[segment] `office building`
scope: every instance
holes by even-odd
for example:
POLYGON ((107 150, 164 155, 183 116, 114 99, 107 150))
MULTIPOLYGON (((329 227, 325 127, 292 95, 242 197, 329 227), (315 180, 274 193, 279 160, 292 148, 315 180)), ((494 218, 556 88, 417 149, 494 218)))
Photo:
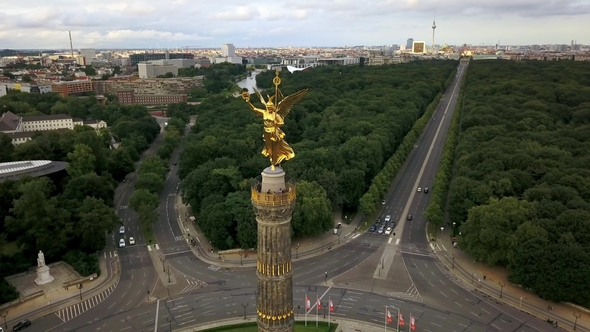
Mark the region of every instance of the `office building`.
POLYGON ((187 95, 183 94, 137 94, 132 90, 127 91, 118 91, 117 95, 119 103, 123 105, 137 105, 152 106, 172 104, 172 103, 187 102, 187 95))
POLYGON ((415 54, 424 54, 427 52, 426 47, 426 45, 424 41, 414 41, 412 47, 412 53, 415 54))
POLYGON ((413 46, 414 39, 412 38, 408 38, 407 41, 406 45, 406 49, 410 49, 411 50, 413 46))
POLYGON ((63 97, 67 97, 73 94, 81 94, 85 92, 89 92, 93 91, 93 86, 92 81, 86 80, 84 81, 67 81, 52 83, 51 88, 52 92, 58 93, 63 97))
POLYGON ((172 64, 167 63, 166 60, 161 60, 165 62, 159 64, 151 62, 144 62, 138 63, 138 70, 140 78, 153 78, 170 73, 174 76, 178 76, 178 67, 172 64))
POLYGON ((235 46, 232 44, 223 44, 221 48, 221 53, 222 57, 235 57, 235 46))
POLYGON ((93 59, 96 58, 96 50, 94 49, 80 49, 80 57, 76 58, 78 59, 78 64, 81 65, 89 65, 91 64, 93 59))
POLYGON ((194 59, 194 55, 189 53, 171 53, 165 52, 167 53, 144 53, 132 54, 129 56, 130 64, 131 66, 136 65, 141 62, 151 61, 158 60, 183 59, 194 59))

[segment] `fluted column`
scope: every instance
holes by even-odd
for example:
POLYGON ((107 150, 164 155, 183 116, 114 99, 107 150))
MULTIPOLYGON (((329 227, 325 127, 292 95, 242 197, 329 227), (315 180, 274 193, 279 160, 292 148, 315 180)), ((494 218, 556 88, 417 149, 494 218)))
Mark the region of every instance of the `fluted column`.
POLYGON ((285 172, 278 166, 274 171, 267 167, 262 173, 262 182, 252 187, 252 202, 256 216, 258 229, 257 268, 258 283, 257 312, 259 331, 268 332, 289 332, 293 331, 294 318, 292 278, 293 272, 291 254, 291 220, 296 197, 294 184, 285 182, 285 172))

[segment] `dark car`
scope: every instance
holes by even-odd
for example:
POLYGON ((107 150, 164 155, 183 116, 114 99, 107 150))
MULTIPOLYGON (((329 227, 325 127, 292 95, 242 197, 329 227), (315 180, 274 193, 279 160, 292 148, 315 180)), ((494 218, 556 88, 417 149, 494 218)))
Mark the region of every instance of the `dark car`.
POLYGON ((407 216, 407 220, 412 220, 413 218, 413 217, 411 214, 407 216))
POLYGON ((427 188, 424 188, 424 192, 426 195, 429 191, 429 188, 425 187, 427 188))
POLYGON ((31 322, 27 319, 24 319, 18 323, 13 327, 13 331, 19 331, 28 327, 31 326, 31 322))
POLYGON ((369 232, 375 232, 376 228, 376 226, 374 225, 372 225, 369 230, 369 232))

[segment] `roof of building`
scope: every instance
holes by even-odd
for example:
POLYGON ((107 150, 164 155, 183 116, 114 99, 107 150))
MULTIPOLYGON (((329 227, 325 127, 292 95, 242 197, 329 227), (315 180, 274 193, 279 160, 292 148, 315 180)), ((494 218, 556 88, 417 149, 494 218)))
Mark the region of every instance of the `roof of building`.
POLYGON ((20 117, 9 111, 8 111, 4 113, 0 119, 0 132, 7 131, 15 131, 18 126, 19 121, 20 117))
POLYGON ((18 180, 21 176, 26 175, 36 177, 43 176, 60 171, 64 170, 68 164, 67 162, 43 160, 35 160, 31 161, 24 161, 0 163, 0 182, 10 179, 13 180, 18 180))
POLYGON ((31 116, 23 117, 22 120, 23 122, 42 121, 53 120, 68 119, 72 119, 72 117, 68 115, 64 114, 55 114, 53 115, 49 115, 31 116))

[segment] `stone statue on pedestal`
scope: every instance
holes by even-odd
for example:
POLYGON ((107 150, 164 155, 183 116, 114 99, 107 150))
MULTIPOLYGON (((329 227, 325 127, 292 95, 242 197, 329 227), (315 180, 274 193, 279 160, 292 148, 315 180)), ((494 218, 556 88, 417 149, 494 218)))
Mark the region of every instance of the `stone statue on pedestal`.
POLYGON ((54 277, 51 276, 49 272, 49 268, 45 264, 45 260, 44 255, 41 250, 40 252, 39 250, 37 262, 38 262, 37 274, 37 278, 34 282, 38 285, 41 285, 49 283, 53 281, 54 277))

